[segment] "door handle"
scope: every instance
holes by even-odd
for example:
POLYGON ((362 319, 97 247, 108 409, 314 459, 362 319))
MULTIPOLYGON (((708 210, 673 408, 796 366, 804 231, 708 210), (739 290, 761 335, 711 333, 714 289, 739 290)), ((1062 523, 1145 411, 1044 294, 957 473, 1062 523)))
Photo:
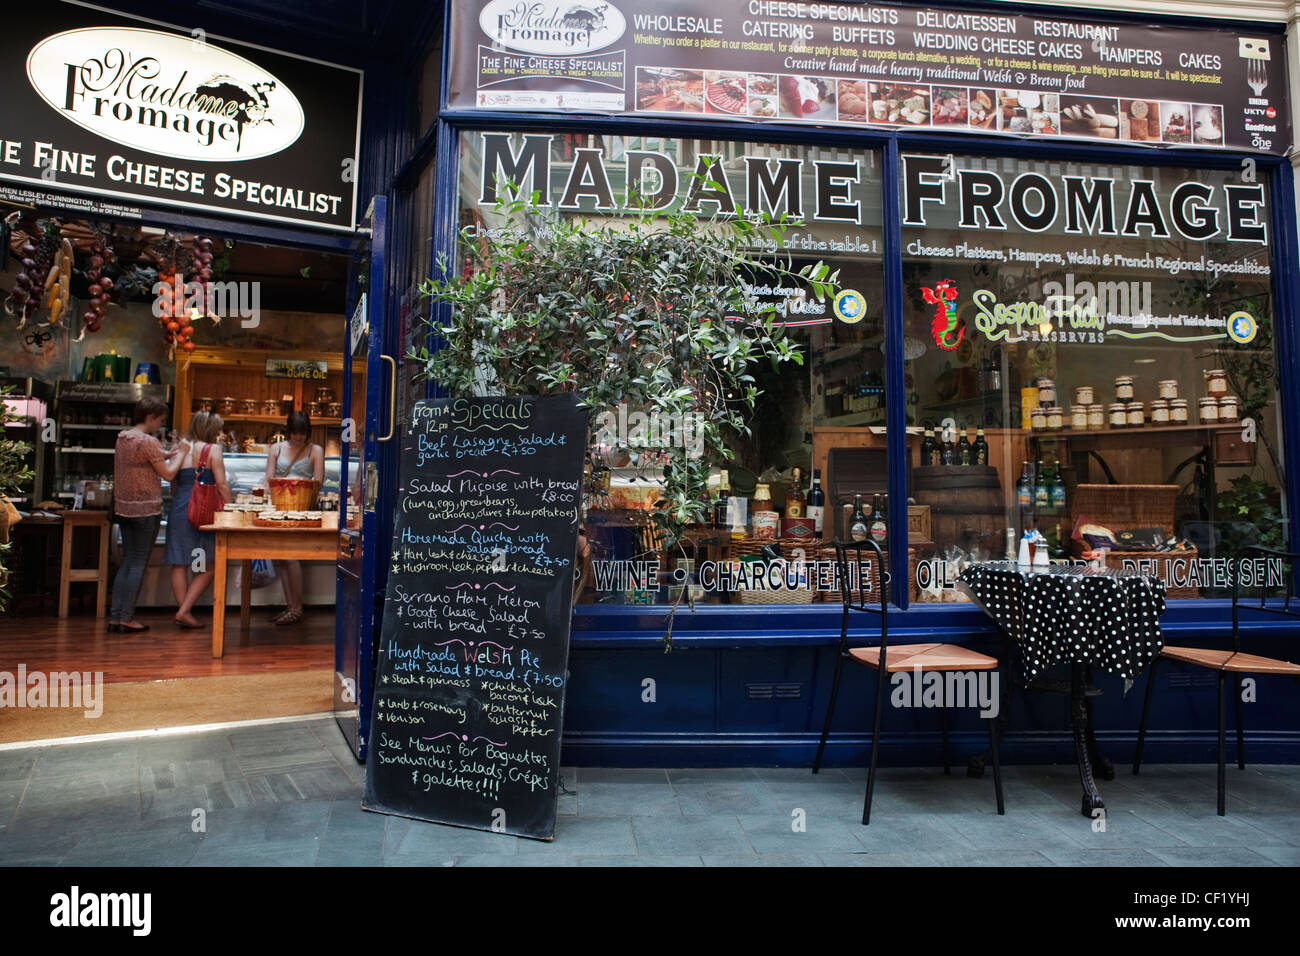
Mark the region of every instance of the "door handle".
POLYGON ((390 363, 391 370, 390 393, 390 427, 387 435, 378 439, 379 442, 386 442, 392 439, 395 432, 396 421, 395 417, 396 395, 396 385, 397 365, 395 359, 387 355, 381 354, 380 359, 390 363))

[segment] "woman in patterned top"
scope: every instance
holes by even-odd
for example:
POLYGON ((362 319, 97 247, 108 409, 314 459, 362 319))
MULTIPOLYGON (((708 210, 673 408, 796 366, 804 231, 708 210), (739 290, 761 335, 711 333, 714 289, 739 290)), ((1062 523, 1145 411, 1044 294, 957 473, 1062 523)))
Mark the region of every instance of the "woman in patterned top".
MULTIPOLYGON (((323 482, 324 472, 324 449, 311 441, 311 424, 308 415, 300 410, 289 414, 286 424, 287 442, 273 444, 268 452, 266 475, 268 488, 272 478, 313 479, 318 492, 323 482)), ((279 625, 292 625, 302 620, 302 607, 303 579, 301 563, 295 560, 274 562, 285 594, 286 608, 272 619, 279 625)))
POLYGON ((140 632, 149 630, 148 626, 134 621, 135 606, 150 552, 155 541, 162 514, 161 478, 174 479, 183 458, 184 447, 166 453, 154 436, 169 414, 169 407, 159 399, 145 398, 135 406, 134 426, 117 434, 114 461, 114 513, 123 539, 123 561, 113 581, 112 604, 108 628, 110 632, 140 632))

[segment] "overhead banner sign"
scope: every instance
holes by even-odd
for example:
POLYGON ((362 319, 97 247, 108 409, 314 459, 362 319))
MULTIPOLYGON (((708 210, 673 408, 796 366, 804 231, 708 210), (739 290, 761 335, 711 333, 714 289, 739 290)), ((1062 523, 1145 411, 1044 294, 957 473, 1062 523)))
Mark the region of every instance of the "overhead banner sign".
POLYGON ((8 21, 1 44, 4 100, 0 118, 0 182, 10 184, 5 194, 40 203, 40 196, 85 196, 82 206, 90 214, 111 210, 118 201, 178 207, 314 227, 353 230, 356 216, 356 160, 359 142, 362 75, 358 70, 228 41, 199 29, 190 31, 72 3, 56 2, 33 8, 8 21))
POLYGON ((1283 155, 1291 144, 1284 40, 1278 35, 1242 35, 1231 31, 1098 22, 1062 17, 877 4, 838 4, 751 0, 490 0, 452 5, 449 100, 452 109, 568 111, 730 120, 1086 139, 1125 145, 1225 148, 1283 155))

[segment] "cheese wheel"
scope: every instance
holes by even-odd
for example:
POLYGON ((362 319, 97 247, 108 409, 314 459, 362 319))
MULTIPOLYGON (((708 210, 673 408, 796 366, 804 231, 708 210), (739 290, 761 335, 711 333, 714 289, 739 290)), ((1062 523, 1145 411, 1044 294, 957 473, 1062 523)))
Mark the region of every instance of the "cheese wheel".
POLYGON ((1131 102, 1129 109, 1131 116, 1137 119, 1145 119, 1149 111, 1148 104, 1143 101, 1136 100, 1131 102))

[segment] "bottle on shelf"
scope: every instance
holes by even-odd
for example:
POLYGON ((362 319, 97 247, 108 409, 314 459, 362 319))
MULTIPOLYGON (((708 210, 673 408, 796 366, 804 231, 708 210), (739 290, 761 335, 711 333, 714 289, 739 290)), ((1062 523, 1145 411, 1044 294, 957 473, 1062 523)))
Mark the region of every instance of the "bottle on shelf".
POLYGON ((1019 508, 1023 511, 1032 510, 1035 498, 1034 481, 1030 463, 1026 460, 1022 465, 1022 472, 1017 484, 1017 500, 1019 508))
POLYGON ((849 535, 853 541, 865 541, 869 533, 867 518, 862 509, 862 494, 854 494, 854 509, 850 520, 849 535))
POLYGON ((964 466, 969 466, 973 464, 973 447, 970 442, 966 427, 962 428, 957 446, 957 464, 964 466))
POLYGON ((1067 503, 1067 494, 1059 460, 1055 466, 1052 486, 1051 490, 1052 508, 1059 511, 1065 511, 1067 503))
POLYGON ((888 538, 888 531, 887 518, 881 504, 882 496, 876 493, 873 497, 873 509, 869 519, 868 532, 870 536, 882 549, 886 549, 888 538))
POLYGON ((807 516, 813 520, 815 533, 818 538, 822 537, 824 526, 825 494, 821 486, 820 469, 814 469, 811 488, 808 494, 806 509, 807 516))
POLYGON ((785 518, 805 518, 805 496, 801 484, 801 469, 797 467, 793 469, 792 480, 787 488, 786 495, 785 518))
POLYGON ((1039 460, 1037 467, 1034 491, 1034 506, 1036 510, 1042 510, 1050 507, 1051 501, 1051 494, 1043 462, 1039 460))
POLYGON ((953 466, 956 462, 955 450, 952 442, 944 440, 941 434, 940 464, 944 466, 953 466))
POLYGON ((920 454, 920 466, 927 467, 938 464, 935 438, 933 429, 928 427, 924 429, 924 434, 920 454))
POLYGON ((714 506, 714 519, 713 524, 715 528, 723 529, 728 527, 727 521, 728 517, 728 502, 731 494, 730 490, 729 473, 728 469, 722 469, 720 473, 718 496, 714 506))
POLYGON ((983 427, 977 430, 977 436, 973 448, 973 463, 978 466, 987 466, 989 463, 988 446, 983 427))

